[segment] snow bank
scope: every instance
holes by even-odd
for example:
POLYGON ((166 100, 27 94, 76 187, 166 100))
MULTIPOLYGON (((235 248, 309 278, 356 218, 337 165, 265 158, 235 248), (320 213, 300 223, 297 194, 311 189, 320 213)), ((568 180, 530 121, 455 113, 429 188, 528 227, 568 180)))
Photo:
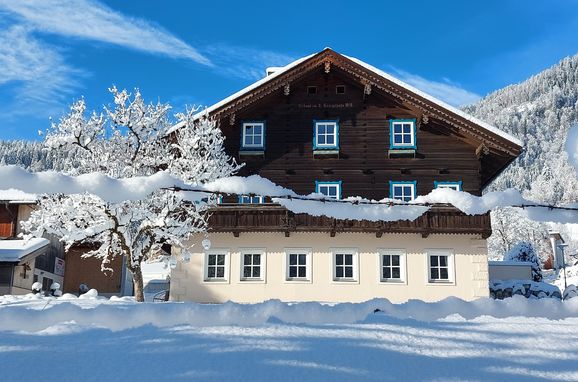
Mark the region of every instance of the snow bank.
POLYGON ((430 303, 414 300, 401 304, 394 304, 384 299, 377 299, 361 303, 348 303, 332 305, 317 303, 285 303, 273 300, 258 304, 245 304, 229 303, 212 305, 192 303, 136 303, 130 298, 116 298, 108 300, 101 297, 91 296, 85 299, 80 299, 68 294, 59 299, 29 295, 24 297, 10 296, 0 297, 0 331, 17 331, 36 332, 58 324, 73 321, 83 325, 106 328, 115 331, 149 325, 160 327, 171 327, 180 325, 201 326, 235 325, 244 326, 254 326, 272 322, 281 322, 293 324, 346 324, 373 321, 384 315, 401 319, 409 318, 424 321, 432 321, 455 315, 468 319, 486 316, 501 318, 516 316, 537 317, 560 319, 578 316, 578 299, 563 301, 552 299, 530 300, 518 295, 505 300, 480 299, 470 302, 455 298, 448 298, 440 302, 430 303))
MULTIPOLYGON (((428 210, 429 206, 420 206, 415 204, 450 204, 469 215, 482 214, 496 208, 517 205, 540 204, 522 197, 519 191, 512 189, 489 193, 480 197, 449 189, 435 189, 427 195, 418 197, 409 203, 388 199, 377 201, 354 196, 344 200, 356 203, 334 203, 322 200, 325 196, 315 193, 305 196, 298 195, 294 192, 257 175, 246 177, 227 177, 202 185, 191 186, 165 172, 159 172, 150 176, 117 179, 98 173, 86 174, 74 177, 50 171, 37 173, 31 173, 17 166, 0 166, 0 179, 4 179, 10 188, 33 194, 56 193, 73 194, 90 193, 110 202, 142 199, 157 189, 170 187, 189 188, 194 187, 199 192, 186 192, 188 200, 199 200, 205 191, 227 194, 253 194, 271 197, 274 202, 279 203, 295 213, 306 213, 317 216, 322 215, 335 218, 381 221, 414 220, 428 210)), ((536 221, 566 223, 578 223, 578 211, 553 210, 548 207, 526 208, 524 211, 530 219, 536 221)), ((566 206, 578 208, 578 202, 566 206)))

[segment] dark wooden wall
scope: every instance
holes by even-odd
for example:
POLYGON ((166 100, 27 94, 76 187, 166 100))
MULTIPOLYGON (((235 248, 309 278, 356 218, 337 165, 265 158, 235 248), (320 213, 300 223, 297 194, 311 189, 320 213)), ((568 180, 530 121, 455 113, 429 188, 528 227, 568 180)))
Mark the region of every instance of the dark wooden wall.
POLYGON ((417 181, 417 194, 427 194, 434 188, 434 181, 463 181, 463 190, 477 195, 481 194, 480 162, 475 155, 475 148, 448 134, 432 121, 417 131, 417 154, 415 158, 388 158, 389 141, 389 119, 412 118, 417 117, 390 96, 373 89, 370 95, 364 96, 363 87, 334 66, 329 74, 325 74, 322 67, 291 85, 290 95, 286 97, 281 89, 248 107, 236 113, 235 125, 231 126, 228 119, 220 121, 221 128, 226 136, 225 146, 228 153, 246 164, 240 175, 258 174, 304 195, 315 191, 315 181, 342 181, 342 197, 357 196, 378 199, 389 197, 389 181, 417 181), (339 129, 340 152, 338 158, 313 157, 313 123, 315 119, 339 119, 339 129), (264 157, 239 157, 241 127, 243 120, 266 120, 266 148, 264 157), (346 85, 346 94, 336 94, 336 85, 346 85), (317 95, 307 95, 307 86, 317 86, 317 95))

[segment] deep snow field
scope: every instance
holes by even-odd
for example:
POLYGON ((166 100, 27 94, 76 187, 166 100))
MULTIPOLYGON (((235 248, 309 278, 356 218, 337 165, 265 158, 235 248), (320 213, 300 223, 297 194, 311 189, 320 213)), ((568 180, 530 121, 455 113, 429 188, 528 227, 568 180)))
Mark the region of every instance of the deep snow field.
POLYGON ((454 298, 435 303, 414 301, 396 305, 384 300, 375 300, 360 304, 325 305, 314 303, 287 304, 275 301, 252 305, 233 304, 205 305, 190 303, 135 303, 129 298, 107 300, 96 297, 81 299, 68 295, 61 299, 29 297, 0 296, 0 381, 186 381, 522 381, 578 381, 578 297, 564 302, 552 299, 530 300, 518 296, 502 301, 483 299, 468 303, 454 298))

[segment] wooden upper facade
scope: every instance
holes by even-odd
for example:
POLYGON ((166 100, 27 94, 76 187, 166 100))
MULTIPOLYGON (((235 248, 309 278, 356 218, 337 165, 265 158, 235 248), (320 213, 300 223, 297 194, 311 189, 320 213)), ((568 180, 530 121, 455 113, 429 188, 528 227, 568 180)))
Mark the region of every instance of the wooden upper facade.
MULTIPOLYGON (((226 138, 225 149, 229 154, 245 164, 239 175, 258 174, 300 194, 308 194, 320 190, 315 186, 320 182, 340 183, 340 197, 360 196, 377 200, 392 196, 392 183, 415 185, 414 196, 427 194, 438 184, 460 184, 461 190, 480 196, 482 189, 520 154, 522 148, 517 140, 500 131, 414 89, 362 62, 326 49, 316 54, 299 60, 251 86, 207 109, 208 115, 217 120, 226 138), (253 134, 252 126, 261 127, 261 134, 254 142, 244 136, 253 134), (399 133, 409 126, 411 131, 405 138, 399 133), (332 136, 321 136, 328 131, 336 133, 332 136), (394 123, 397 128, 392 136, 394 123)), ((212 218, 214 228, 221 226, 212 218)), ((238 201, 225 198, 225 203, 238 201)))

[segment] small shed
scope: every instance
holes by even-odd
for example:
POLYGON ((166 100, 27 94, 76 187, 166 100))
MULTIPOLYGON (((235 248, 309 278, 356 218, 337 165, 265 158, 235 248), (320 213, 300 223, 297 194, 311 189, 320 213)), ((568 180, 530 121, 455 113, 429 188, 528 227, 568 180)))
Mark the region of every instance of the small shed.
POLYGON ((0 240, 0 295, 9 294, 22 294, 30 292, 34 277, 35 259, 48 251, 50 241, 44 238, 32 238, 28 240, 0 240))
POLYGON ((532 280, 532 262, 508 261, 488 261, 489 269, 489 281, 502 280, 532 280))

